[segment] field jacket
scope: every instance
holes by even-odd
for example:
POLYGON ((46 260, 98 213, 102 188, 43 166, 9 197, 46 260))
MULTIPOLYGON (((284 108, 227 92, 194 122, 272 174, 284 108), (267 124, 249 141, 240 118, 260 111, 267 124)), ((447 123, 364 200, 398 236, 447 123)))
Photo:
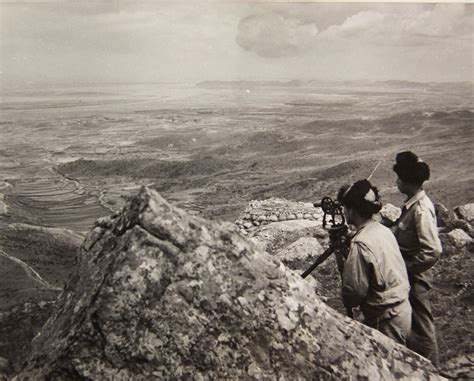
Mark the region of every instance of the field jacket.
POLYGON ((407 301, 410 289, 406 267, 393 233, 387 228, 376 221, 370 220, 359 227, 351 242, 349 255, 344 265, 343 276, 342 298, 345 306, 349 309, 360 306, 366 321, 381 317, 392 308, 407 301))
POLYGON ((416 276, 428 270, 437 262, 442 251, 440 240, 438 234, 437 224, 435 210, 431 201, 423 190, 422 190, 407 201, 402 209, 402 213, 395 226, 394 233, 399 245, 401 252, 406 264, 410 276, 416 276))

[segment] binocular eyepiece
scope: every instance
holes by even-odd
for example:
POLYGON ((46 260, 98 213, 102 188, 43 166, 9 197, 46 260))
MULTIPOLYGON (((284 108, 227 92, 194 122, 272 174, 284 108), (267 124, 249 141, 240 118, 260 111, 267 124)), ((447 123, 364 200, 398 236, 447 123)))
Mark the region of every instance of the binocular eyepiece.
POLYGON ((331 225, 331 228, 335 228, 342 225, 345 225, 345 220, 343 210, 343 206, 338 200, 334 200, 330 197, 324 197, 320 203, 314 203, 313 205, 322 209, 324 213, 323 218, 323 228, 326 228, 328 221, 331 225), (329 216, 329 221, 327 220, 329 216))
POLYGON ((335 200, 334 200, 330 197, 325 197, 318 203, 313 203, 313 206, 317 208, 319 207, 326 213, 331 214, 335 213, 336 210, 338 210, 342 209, 342 205, 339 201, 335 200))
POLYGON ((344 258, 348 256, 345 254, 348 240, 347 237, 348 228, 345 224, 345 220, 341 202, 325 196, 319 203, 313 203, 314 207, 322 209, 324 213, 322 222, 323 228, 327 229, 329 233, 330 245, 301 276, 305 278, 318 266, 323 262, 334 252, 336 252, 336 259, 339 272, 342 273, 344 260, 344 258), (326 227, 329 222, 330 226, 326 227))

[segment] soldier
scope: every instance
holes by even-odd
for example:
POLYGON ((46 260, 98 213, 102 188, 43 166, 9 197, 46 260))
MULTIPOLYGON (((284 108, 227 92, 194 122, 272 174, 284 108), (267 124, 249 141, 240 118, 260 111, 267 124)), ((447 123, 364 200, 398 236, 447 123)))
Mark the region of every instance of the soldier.
POLYGON ((433 317, 431 312, 429 292, 432 287, 432 278, 431 269, 438 260, 442 249, 438 234, 436 217, 434 206, 422 187, 424 181, 429 179, 430 173, 429 166, 409 150, 396 155, 396 163, 393 168, 398 177, 397 184, 399 191, 408 197, 402 209, 402 214, 395 224, 394 232, 407 268, 411 287, 410 296, 410 302, 413 310, 412 321, 412 333, 408 341, 408 347, 432 361, 435 366, 439 365, 437 342, 433 317))
POLYGON ((344 265, 342 295, 343 302, 349 313, 355 307, 360 306, 365 319, 364 323, 369 326, 378 330, 399 343, 405 345, 411 329, 411 308, 408 300, 409 294, 409 284, 406 267, 394 236, 388 228, 372 219, 372 216, 380 210, 382 205, 379 199, 377 188, 373 187, 368 180, 361 180, 348 187, 340 188, 338 199, 344 206, 344 213, 348 223, 355 226, 357 230, 351 241, 349 254, 344 265))

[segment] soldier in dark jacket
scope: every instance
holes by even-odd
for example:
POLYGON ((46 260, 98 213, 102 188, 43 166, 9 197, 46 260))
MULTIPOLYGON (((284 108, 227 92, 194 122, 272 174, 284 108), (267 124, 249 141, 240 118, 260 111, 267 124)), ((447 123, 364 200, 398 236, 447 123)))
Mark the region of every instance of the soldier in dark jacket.
POLYGON ((396 157, 396 163, 393 168, 398 177, 397 185, 401 193, 408 197, 402 209, 402 213, 394 228, 394 232, 407 268, 410 282, 410 302, 413 310, 412 319, 412 332, 408 342, 408 347, 432 361, 435 366, 439 366, 438 350, 435 327, 430 305, 430 291, 432 287, 432 268, 438 260, 442 249, 438 234, 436 216, 434 206, 422 187, 424 181, 429 179, 430 173, 429 166, 413 153, 408 151, 399 153, 396 157))

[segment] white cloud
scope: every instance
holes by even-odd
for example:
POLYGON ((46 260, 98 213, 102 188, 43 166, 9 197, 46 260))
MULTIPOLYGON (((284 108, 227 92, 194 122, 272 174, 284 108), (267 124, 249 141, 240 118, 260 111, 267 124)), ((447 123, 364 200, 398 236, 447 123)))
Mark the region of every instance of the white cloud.
POLYGON ((362 43, 375 43, 385 45, 433 45, 433 39, 461 38, 472 36, 472 8, 465 4, 438 4, 431 9, 414 11, 409 8, 402 8, 397 12, 390 12, 381 8, 377 11, 362 11, 347 18, 343 23, 330 26, 320 34, 319 38, 328 40, 339 39, 357 40, 362 43))
POLYGON ((274 57, 295 56, 311 43, 318 32, 316 25, 313 23, 306 23, 296 18, 286 17, 283 14, 273 13, 255 15, 249 16, 241 20, 239 24, 237 39, 237 43, 244 49, 253 52, 262 57, 274 57))
POLYGON ((411 24, 406 27, 406 31, 420 34, 428 36, 442 37, 462 35, 472 31, 472 24, 473 20, 471 11, 473 7, 463 4, 458 3, 456 4, 437 4, 432 11, 424 12, 417 17, 410 17, 411 24))
POLYGON ((357 38, 363 33, 368 33, 372 34, 376 32, 384 22, 386 15, 380 12, 368 11, 362 11, 349 17, 340 25, 334 25, 329 27, 323 32, 323 36, 327 38, 357 38))

